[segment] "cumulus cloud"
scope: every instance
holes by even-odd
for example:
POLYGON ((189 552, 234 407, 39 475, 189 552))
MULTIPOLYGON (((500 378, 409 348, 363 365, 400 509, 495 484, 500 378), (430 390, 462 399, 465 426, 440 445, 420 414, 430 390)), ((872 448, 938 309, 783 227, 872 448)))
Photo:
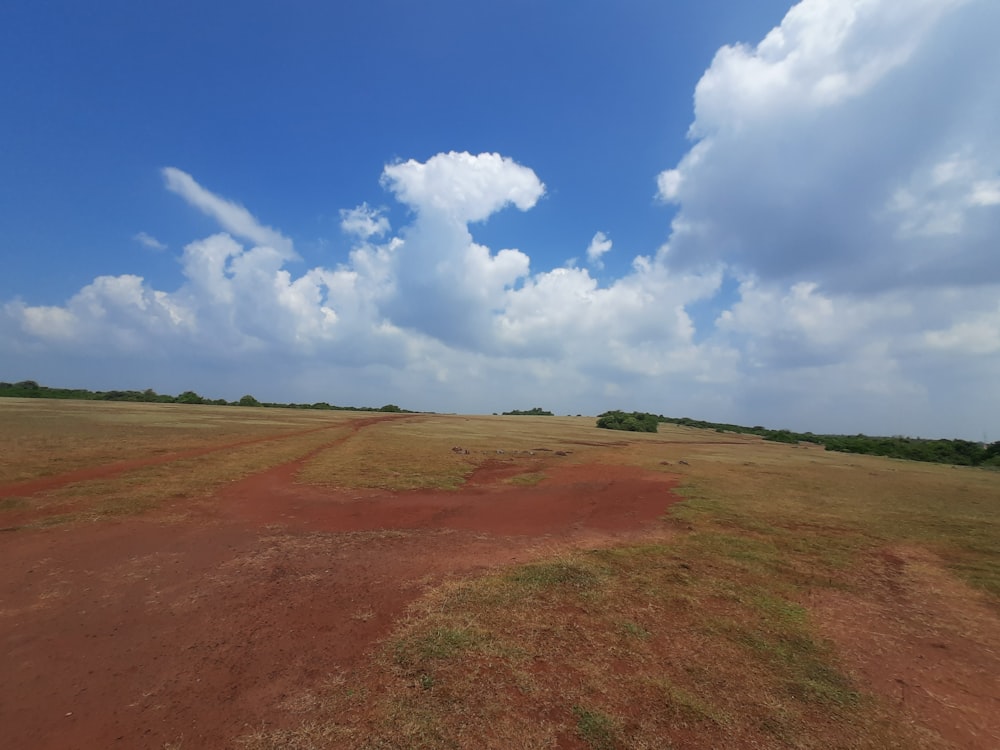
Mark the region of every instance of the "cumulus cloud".
POLYGON ((450 152, 436 155, 423 164, 413 159, 387 166, 383 171, 382 184, 393 192, 397 199, 424 214, 435 214, 462 223, 481 221, 508 205, 513 205, 523 211, 532 208, 545 192, 545 187, 532 170, 496 153, 475 154, 450 152))
MULTIPOLYGON (((705 384, 733 377, 733 355, 716 344, 703 347, 694 341, 694 328, 684 306, 713 295, 722 280, 719 268, 707 274, 672 274, 656 259, 638 256, 630 273, 603 288, 584 268, 531 272, 529 256, 515 248, 492 250, 474 240, 469 226, 506 207, 531 208, 545 189, 533 171, 503 156, 451 154, 386 166, 383 184, 413 210, 412 221, 396 235, 383 240, 389 225, 365 204, 343 213, 343 222, 358 242, 345 263, 333 268, 316 267, 296 277, 286 267, 289 257, 273 240, 281 234, 260 224, 246 209, 185 177, 183 196, 197 208, 211 207, 210 214, 227 230, 187 244, 179 258, 185 281, 177 290, 157 290, 138 276, 101 277, 61 306, 32 306, 16 300, 4 307, 4 328, 43 346, 131 357, 154 351, 177 362, 204 361, 243 363, 271 358, 277 352, 314 373, 324 370, 397 382, 404 371, 410 394, 420 394, 420 408, 493 410, 532 385, 538 396, 549 394, 553 408, 572 409, 593 398, 606 409, 627 399, 637 409, 643 388, 658 391, 664 378, 690 378, 705 384)), ((590 257, 597 260, 611 245, 598 234, 590 257)))
POLYGON ((142 245, 150 249, 162 251, 167 249, 167 245, 161 242, 151 235, 143 231, 134 235, 133 239, 142 245))
POLYGON ((374 237, 383 237, 391 228, 388 218, 384 216, 380 210, 369 207, 366 202, 352 209, 341 209, 341 230, 350 235, 356 236, 364 240, 374 237))
POLYGON ((732 303, 722 303, 707 338, 740 354, 741 385, 732 410, 788 416, 790 424, 833 423, 840 429, 865 429, 869 422, 915 426, 933 421, 971 435, 970 422, 1000 418, 995 407, 979 413, 951 394, 963 389, 990 404, 1000 401, 1000 387, 990 379, 1000 370, 995 341, 1000 274, 995 248, 1000 232, 1000 149, 993 134, 1000 119, 1000 91, 985 71, 1000 68, 1000 54, 988 29, 1000 26, 1000 5, 978 0, 802 0, 759 44, 722 47, 697 85, 689 153, 657 177, 657 197, 677 207, 669 236, 657 258, 676 271, 722 264, 735 283, 732 303))
POLYGON ((453 152, 436 155, 424 163, 413 160, 385 166, 381 183, 415 212, 414 222, 403 230, 391 258, 394 287, 385 302, 385 313, 399 325, 429 334, 449 344, 467 349, 490 348, 489 331, 495 310, 502 304, 504 291, 529 274, 529 257, 517 249, 502 249, 495 253, 474 241, 468 226, 510 205, 528 211, 544 193, 544 186, 533 171, 506 157, 490 153, 475 155, 453 152))
MULTIPOLYGON (((802 0, 759 45, 723 47, 697 86, 689 153, 657 176, 658 197, 676 210, 662 248, 636 258, 620 278, 599 281, 588 268, 538 268, 521 248, 489 248, 475 238, 477 224, 510 207, 529 211, 546 193, 534 170, 500 154, 448 153, 386 165, 380 179, 388 194, 411 211, 406 224, 393 231, 384 212, 365 203, 341 212, 341 228, 354 244, 343 263, 292 273, 292 241, 232 200, 213 193, 180 170, 164 169, 166 187, 218 222, 221 232, 190 242, 179 257, 185 281, 164 291, 136 275, 100 276, 60 306, 13 300, 0 307, 0 342, 22 360, 70 352, 82 363, 117 356, 122 364, 162 355, 187 373, 202 365, 229 373, 234 395, 274 381, 273 398, 379 403, 390 400, 426 410, 489 411, 540 402, 560 412, 627 408, 805 430, 975 436, 1000 419, 1000 267, 995 258, 1000 229, 1000 93, 993 80, 1000 56, 991 35, 1000 25, 1000 6, 987 0, 802 0)), ((599 268, 612 240, 598 231, 586 252, 590 268, 599 268)))
POLYGON ((844 291, 862 283, 873 289, 927 283, 1000 281, 1000 269, 985 241, 1000 229, 1000 210, 994 200, 1000 153, 994 133, 1000 118, 1000 91, 986 71, 1000 68, 1000 50, 987 30, 1000 26, 1000 5, 974 0, 803 0, 755 47, 742 45, 722 47, 695 89, 695 118, 689 133, 695 143, 680 163, 658 175, 659 198, 679 205, 669 245, 670 263, 685 267, 716 259, 770 279, 808 279, 844 291))
POLYGON ((602 232, 598 231, 591 240, 586 252, 588 263, 597 268, 603 268, 603 262, 602 258, 604 254, 611 250, 613 242, 602 232))

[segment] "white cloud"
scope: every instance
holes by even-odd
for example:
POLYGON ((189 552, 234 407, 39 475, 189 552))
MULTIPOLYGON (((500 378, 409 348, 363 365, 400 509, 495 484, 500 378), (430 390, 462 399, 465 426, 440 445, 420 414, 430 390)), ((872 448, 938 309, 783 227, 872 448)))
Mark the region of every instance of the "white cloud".
POLYGON ((990 180, 988 179, 975 182, 972 187, 972 191, 970 195, 970 201, 972 205, 982 207, 995 206, 1000 205, 1000 180, 990 180))
MULTIPOLYGON (((269 383, 273 399, 395 402, 422 409, 485 411, 540 404, 564 413, 627 408, 805 430, 975 436, 1000 420, 1000 267, 995 258, 1000 229, 1000 93, 993 80, 1000 61, 992 30, 1000 27, 1000 5, 983 0, 803 0, 758 46, 723 48, 697 87, 689 153, 657 178, 659 198, 677 206, 670 236, 657 254, 636 257, 629 272, 605 283, 585 268, 540 268, 519 248, 488 248, 474 237, 475 225, 507 207, 529 210, 546 192, 533 170, 499 154, 445 153, 386 166, 380 182, 412 215, 394 235, 383 212, 365 204, 341 213, 342 228, 356 243, 345 263, 292 274, 292 242, 231 200, 210 192, 181 171, 165 169, 166 185, 227 230, 187 244, 181 257, 184 284, 162 291, 135 275, 100 277, 60 306, 8 302, 0 313, 0 342, 25 357, 72 352, 79 363, 116 358, 122 368, 151 356, 169 356, 173 371, 219 370, 232 380, 231 397, 269 383)), ((598 268, 612 241, 599 231, 588 248, 587 262, 598 268)))
POLYGON ((400 201, 425 214, 440 214, 461 223, 481 221, 508 205, 513 205, 523 211, 532 208, 545 192, 545 187, 532 170, 496 153, 474 155, 464 152, 450 152, 436 155, 424 163, 411 160, 386 166, 382 176, 382 184, 392 191, 400 201))
POLYGON ((450 153, 433 156, 425 164, 414 160, 385 166, 381 183, 415 211, 415 221, 403 231, 391 259, 394 283, 382 311, 400 326, 431 335, 451 345, 469 349, 490 348, 489 332, 494 311, 502 304, 504 292, 529 274, 529 257, 517 249, 502 249, 494 254, 489 249, 474 242, 467 224, 486 219, 493 213, 511 205, 528 211, 544 193, 544 186, 532 170, 497 154, 450 153))
POLYGON ((340 213, 341 219, 341 228, 345 233, 356 236, 364 240, 374 237, 380 237, 389 232, 391 228, 388 218, 384 216, 380 210, 369 207, 366 202, 352 209, 341 209, 340 213))
POLYGON ((929 347, 962 356, 1000 355, 1000 304, 996 309, 973 316, 966 320, 958 322, 946 329, 926 331, 925 340, 929 347))
POLYGON ((202 187, 188 174, 173 167, 166 167, 162 171, 166 187, 171 191, 182 197, 189 204, 215 219, 221 227, 237 236, 263 246, 268 246, 278 251, 285 257, 292 258, 294 254, 291 240, 270 227, 263 225, 243 206, 220 197, 202 187))
POLYGON ((155 250, 166 250, 167 246, 148 233, 142 231, 134 235, 133 239, 148 248, 155 250))
POLYGON ((588 263, 598 268, 603 268, 603 255, 612 249, 613 242, 602 232, 598 231, 591 240, 586 252, 588 263))
MULTIPOLYGON (((312 269, 296 277, 285 268, 289 257, 268 243, 249 247, 225 232, 187 244, 180 259, 185 282, 172 292, 153 289, 138 276, 100 277, 62 306, 6 305, 5 319, 26 341, 127 358, 150 352, 169 357, 178 369, 204 361, 241 369, 241 377, 249 377, 248 362, 259 362, 262 372, 272 372, 278 361, 300 362, 313 372, 360 372, 385 384, 405 381, 419 408, 492 410, 520 400, 529 389, 557 409, 578 410, 592 397, 608 409, 607 393, 621 393, 620 377, 632 381, 626 392, 637 409, 643 393, 657 394, 666 379, 693 378, 694 387, 733 377, 734 354, 717 345, 699 346, 684 306, 714 294, 722 278, 718 269, 706 275, 672 275, 656 259, 636 258, 632 272, 604 288, 583 269, 558 269, 531 274, 529 257, 517 249, 492 250, 474 241, 468 225, 508 205, 528 209, 542 193, 542 184, 530 169, 491 154, 478 156, 443 154, 426 162, 387 166, 384 184, 406 196, 415 215, 398 236, 376 244, 368 231, 379 219, 365 206, 344 216, 348 223, 358 219, 360 243, 341 267, 312 269)), ((254 241, 262 239, 258 222, 242 207, 243 236, 254 241)), ((219 207, 237 205, 198 186, 198 193, 219 207)), ((692 388, 675 387, 670 397, 695 400, 692 388)), ((597 260, 611 243, 596 236, 597 260)))
POLYGON ((659 260, 677 271, 721 263, 739 281, 734 300, 718 313, 707 340, 739 353, 741 381, 730 408, 737 412, 769 414, 801 429, 824 421, 850 431, 897 423, 899 431, 928 432, 926 424, 974 435, 973 422, 1000 419, 1000 392, 996 300, 1000 295, 1000 270, 995 250, 1000 231, 1000 150, 994 134, 1000 118, 1000 92, 988 70, 1000 69, 1000 54, 990 30, 1000 26, 1000 4, 977 0, 803 0, 759 45, 721 48, 696 88, 691 149, 675 167, 658 174, 658 197, 679 207, 659 260))
POLYGON ((665 202, 674 202, 680 194, 681 185, 683 177, 679 169, 669 169, 660 173, 657 178, 658 190, 658 197, 665 202))
POLYGON ((897 190, 889 201, 888 210, 898 217, 897 238, 908 239, 914 237, 957 236, 963 233, 969 220, 974 218, 980 209, 1000 205, 1000 180, 991 179, 994 172, 976 159, 962 154, 954 154, 926 169, 922 169, 912 176, 907 186, 897 190))
POLYGON ((679 205, 669 245, 669 263, 681 267, 722 260, 743 272, 786 281, 807 280, 844 291, 865 286, 871 289, 935 283, 977 283, 1000 280, 1000 268, 988 248, 1000 225, 995 189, 1000 167, 1000 147, 994 135, 1000 118, 1000 88, 986 71, 1000 69, 1000 49, 988 29, 1000 28, 1000 5, 982 0, 802 0, 758 46, 723 47, 697 86, 691 136, 696 142, 678 165, 658 175, 659 198, 679 205))

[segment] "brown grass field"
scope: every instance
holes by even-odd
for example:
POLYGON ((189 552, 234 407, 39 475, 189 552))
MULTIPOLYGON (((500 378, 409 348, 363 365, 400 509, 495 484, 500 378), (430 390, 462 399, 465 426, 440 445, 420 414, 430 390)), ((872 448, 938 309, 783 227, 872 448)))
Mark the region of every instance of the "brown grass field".
POLYGON ((0 403, 0 738, 1 746, 37 750, 93 749, 548 748, 599 750, 634 748, 952 748, 991 750, 1000 747, 1000 472, 825 452, 821 447, 773 444, 751 437, 663 425, 657 435, 597 430, 593 418, 452 416, 2 399, 0 403))

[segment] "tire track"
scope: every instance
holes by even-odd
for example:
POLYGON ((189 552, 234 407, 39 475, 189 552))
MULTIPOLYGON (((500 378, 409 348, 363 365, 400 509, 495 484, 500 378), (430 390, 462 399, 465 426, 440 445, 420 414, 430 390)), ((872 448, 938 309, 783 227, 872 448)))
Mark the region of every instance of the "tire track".
POLYGON ((29 497, 36 494, 61 488, 71 484, 91 480, 112 478, 133 470, 156 466, 263 443, 280 441, 328 430, 350 428, 353 434, 364 427, 384 421, 412 418, 412 416, 386 415, 352 420, 345 424, 328 425, 205 447, 175 452, 159 456, 140 458, 83 468, 52 476, 0 485, 0 499, 12 497, 29 497))

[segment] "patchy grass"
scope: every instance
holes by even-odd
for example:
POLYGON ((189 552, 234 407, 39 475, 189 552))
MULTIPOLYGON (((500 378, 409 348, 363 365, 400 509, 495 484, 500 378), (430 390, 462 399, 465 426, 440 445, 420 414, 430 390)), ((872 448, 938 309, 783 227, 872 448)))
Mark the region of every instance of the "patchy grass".
MULTIPOLYGON (((170 500, 183 499, 195 501, 207 499, 220 487, 254 473, 301 458, 350 434, 346 419, 340 417, 324 424, 311 418, 298 423, 277 419, 264 423, 265 429, 259 434, 255 423, 248 432, 237 432, 232 424, 218 433, 212 426, 219 407, 183 406, 180 415, 189 420, 184 430, 197 430, 202 436, 192 443, 180 443, 196 450, 222 448, 193 456, 135 468, 101 478, 78 481, 27 497, 13 497, 0 500, 0 510, 32 512, 27 526, 48 526, 142 513, 170 500), (193 422, 203 409, 209 412, 205 423, 193 422), (288 431, 289 424, 297 424, 300 429, 288 431)), ((103 404, 85 403, 91 408, 83 410, 87 417, 74 421, 72 411, 45 412, 43 416, 61 415, 68 425, 66 434, 58 438, 68 453, 67 465, 79 466, 79 462, 97 460, 97 466, 109 458, 122 459, 128 455, 99 452, 98 459, 85 447, 90 423, 99 418, 104 419, 103 404), (75 432, 74 425, 86 426, 75 432)), ((145 410, 166 410, 171 419, 177 409, 165 409, 168 405, 138 405, 138 415, 129 410, 113 409, 111 417, 147 417, 145 410)), ((129 445, 132 435, 142 434, 145 426, 128 428, 119 425, 116 440, 129 445)), ((51 465, 33 467, 34 475, 19 479, 35 479, 47 475, 51 465)), ((242 429, 248 425, 236 419, 236 426, 242 429)), ((170 453, 176 453, 174 444, 170 444, 170 453)), ((176 426, 169 418, 166 423, 176 426)))
MULTIPOLYGON (((638 436, 627 447, 604 442, 578 449, 577 460, 632 464, 681 474, 686 501, 664 518, 662 541, 567 554, 439 587, 421 600, 368 666, 354 676, 360 685, 370 686, 364 706, 333 696, 323 715, 341 732, 321 747, 545 748, 578 742, 589 748, 663 748, 674 747, 919 748, 940 746, 940 739, 914 723, 852 675, 831 643, 823 638, 809 603, 823 592, 862 597, 869 591, 868 557, 891 543, 917 544, 933 552, 957 574, 989 595, 996 591, 1000 493, 995 474, 840 454, 723 436, 666 426, 658 436, 638 436)), ((275 735, 258 747, 284 747, 275 735)))
POLYGON ((506 480, 506 483, 518 486, 526 487, 535 486, 545 479, 545 475, 544 472, 529 472, 517 475, 506 480))
MULTIPOLYGON (((467 582, 447 584, 427 596, 387 644, 365 680, 382 687, 361 710, 343 701, 329 707, 330 719, 370 737, 361 748, 390 747, 551 747, 559 736, 575 735, 589 748, 629 748, 754 746, 773 746, 777 740, 795 747, 916 747, 904 723, 895 720, 844 673, 833 650, 814 635, 807 611, 769 586, 770 572, 745 566, 739 557, 716 557, 699 547, 705 537, 673 544, 591 551, 551 562, 525 565, 467 582)), ((284 747, 276 734, 266 747, 284 747)))
POLYGON ((30 507, 30 503, 27 498, 19 497, 12 497, 0 498, 0 512, 24 509, 30 507))
POLYGON ((301 482, 342 487, 373 488, 401 491, 428 489, 452 490, 462 486, 477 468, 488 463, 503 464, 530 469, 508 479, 510 483, 530 486, 542 480, 545 474, 532 468, 538 462, 550 458, 559 449, 564 455, 558 460, 573 461, 568 451, 561 450, 572 441, 593 436, 593 421, 585 418, 525 417, 448 417, 423 415, 410 417, 369 427, 346 444, 320 453, 306 465, 298 477, 301 482))
POLYGON ((758 556, 798 564, 802 574, 842 581, 861 555, 891 543, 917 543, 939 556, 957 575, 1000 601, 1000 486, 995 473, 979 469, 949 467, 875 457, 830 453, 816 447, 796 448, 760 443, 737 452, 706 446, 692 446, 684 452, 691 457, 681 491, 688 501, 674 510, 673 519, 725 536, 719 543, 737 555, 758 556), (770 553, 759 545, 770 545, 770 553))
MULTIPOLYGON (((409 416, 352 431, 349 422, 366 415, 170 406, 34 403, 4 412, 17 420, 0 420, 0 449, 8 450, 2 482, 20 481, 93 464, 267 437, 277 438, 76 484, 26 498, 7 498, 0 510, 12 514, 38 509, 40 526, 140 512, 175 498, 208 499, 219 486, 265 468, 303 459, 298 481, 329 485, 407 490, 459 488, 478 469, 501 468, 507 482, 528 486, 542 480, 547 462, 626 464, 679 475, 686 502, 671 509, 658 536, 643 544, 568 553, 434 588, 391 633, 373 658, 340 683, 308 686, 297 726, 255 731, 243 739, 248 750, 287 748, 550 748, 556 746, 647 748, 685 747, 924 748, 944 743, 858 679, 824 633, 816 601, 866 602, 898 583, 873 562, 898 547, 923 566, 902 583, 926 581, 950 603, 984 602, 973 617, 956 619, 969 642, 991 643, 1000 606, 1000 484, 997 473, 826 452, 814 446, 794 446, 665 425, 657 435, 604 434, 589 419, 409 416)), ((923 589, 878 604, 891 620, 907 600, 929 601, 923 589)), ((375 612, 360 603, 354 619, 369 620, 375 612)))
POLYGON ((279 409, 242 409, 201 405, 126 403, 36 399, 0 399, 0 450, 6 460, 0 464, 0 483, 21 482, 93 466, 208 448, 337 424, 357 416, 345 413, 279 409))
POLYGON ((576 730, 581 739, 593 750, 615 750, 618 746, 616 724, 611 718, 599 711, 586 709, 580 706, 574 706, 572 711, 576 719, 576 730))

